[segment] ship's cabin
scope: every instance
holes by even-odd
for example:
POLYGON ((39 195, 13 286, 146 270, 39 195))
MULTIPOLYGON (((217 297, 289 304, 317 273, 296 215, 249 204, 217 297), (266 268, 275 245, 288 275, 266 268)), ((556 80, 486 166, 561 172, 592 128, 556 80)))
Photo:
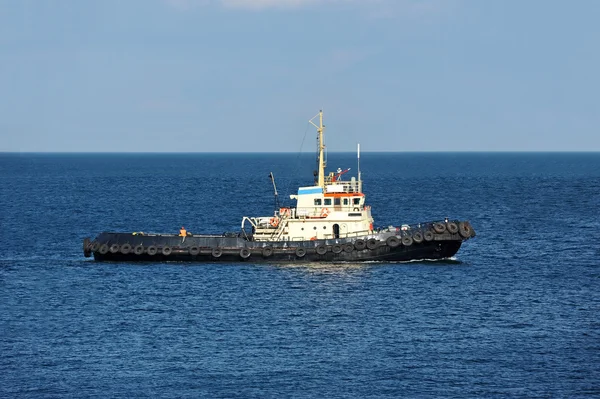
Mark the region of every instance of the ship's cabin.
POLYGON ((297 194, 289 197, 297 200, 296 213, 297 217, 306 217, 310 218, 319 217, 323 217, 333 212, 359 212, 365 207, 365 197, 360 188, 360 183, 353 178, 349 181, 341 181, 331 182, 325 186, 325 191, 321 186, 300 187, 297 194))
POLYGON ((280 208, 273 217, 245 218, 253 227, 253 238, 259 241, 290 240, 294 241, 351 237, 368 234, 372 229, 373 220, 370 211, 370 207, 365 205, 365 197, 361 189, 362 183, 353 177, 348 181, 336 180, 332 174, 327 178, 324 188, 318 185, 299 188, 296 195, 290 195, 291 199, 296 200, 296 207, 286 208, 280 208))

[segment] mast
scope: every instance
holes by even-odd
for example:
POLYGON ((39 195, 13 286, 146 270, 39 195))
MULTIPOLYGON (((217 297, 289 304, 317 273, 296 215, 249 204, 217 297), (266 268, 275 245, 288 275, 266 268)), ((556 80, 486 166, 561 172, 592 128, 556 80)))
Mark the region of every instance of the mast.
POLYGON ((357 146, 357 158, 358 174, 358 178, 359 182, 361 180, 360 167, 360 143, 358 143, 357 146))
POLYGON ((317 115, 308 121, 317 128, 318 136, 318 153, 319 151, 318 160, 318 186, 325 188, 325 169, 326 163, 324 159, 324 151, 325 147, 324 142, 324 130, 325 128, 323 124, 323 112, 321 109, 317 115), (312 121, 318 116, 319 118, 319 125, 317 125, 312 121))

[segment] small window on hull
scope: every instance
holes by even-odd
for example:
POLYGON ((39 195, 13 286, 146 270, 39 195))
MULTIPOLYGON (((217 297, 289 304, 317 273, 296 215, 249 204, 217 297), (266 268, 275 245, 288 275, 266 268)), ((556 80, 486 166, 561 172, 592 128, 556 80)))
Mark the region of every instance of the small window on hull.
POLYGON ((348 198, 344 198, 343 201, 343 205, 347 205, 349 204, 349 200, 348 198))
POLYGON ((338 206, 341 205, 341 199, 339 198, 335 198, 334 201, 334 205, 338 206))
POLYGON ((321 206, 322 202, 323 201, 319 198, 315 199, 314 200, 314 205, 317 206, 321 206))
POLYGON ((327 206, 329 205, 329 207, 332 203, 330 198, 326 198, 324 201, 324 205, 327 206))

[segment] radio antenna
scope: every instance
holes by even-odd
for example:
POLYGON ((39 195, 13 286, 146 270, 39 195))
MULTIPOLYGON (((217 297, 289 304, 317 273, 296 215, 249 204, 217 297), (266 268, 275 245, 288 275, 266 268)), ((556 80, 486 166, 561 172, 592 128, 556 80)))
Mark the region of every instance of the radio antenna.
POLYGON ((357 146, 357 155, 358 173, 358 178, 359 182, 361 180, 360 165, 360 143, 358 143, 357 146))

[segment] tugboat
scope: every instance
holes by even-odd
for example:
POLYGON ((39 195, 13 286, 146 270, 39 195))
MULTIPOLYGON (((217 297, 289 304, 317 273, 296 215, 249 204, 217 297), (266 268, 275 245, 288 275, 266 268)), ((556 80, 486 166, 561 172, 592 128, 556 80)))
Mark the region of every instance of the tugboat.
MULTIPOLYGON (((240 232, 217 235, 200 235, 187 233, 183 227, 179 234, 158 234, 102 232, 95 239, 85 238, 83 242, 84 257, 92 257, 98 261, 133 261, 256 262, 345 262, 435 260, 449 258, 455 255, 463 242, 475 236, 474 230, 469 222, 448 219, 380 228, 375 228, 370 206, 365 202, 359 165, 357 176, 345 181, 341 176, 348 170, 325 173, 323 112, 321 111, 309 121, 318 130, 318 154, 314 185, 299 188, 296 194, 289 197, 297 202, 295 207, 280 207, 271 216, 255 217, 243 216, 240 232)), ((360 162, 360 149, 357 158, 360 162)), ((275 183, 271 174, 276 194, 275 183)))

